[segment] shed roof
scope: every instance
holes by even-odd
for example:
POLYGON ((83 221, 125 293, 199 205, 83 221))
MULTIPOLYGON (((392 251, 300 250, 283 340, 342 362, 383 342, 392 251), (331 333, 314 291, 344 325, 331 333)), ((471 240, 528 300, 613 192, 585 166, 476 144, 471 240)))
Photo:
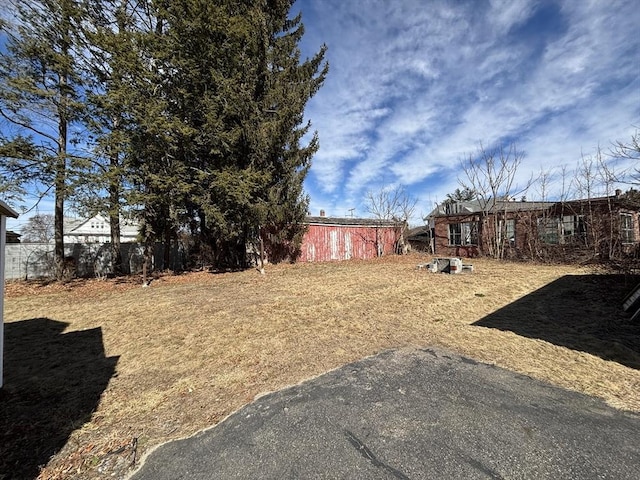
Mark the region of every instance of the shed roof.
POLYGON ((409 238, 422 236, 426 235, 430 235, 431 231, 430 227, 425 225, 424 226, 420 226, 409 229, 406 233, 406 237, 409 238))
POLYGON ((394 227, 398 225, 396 221, 379 219, 363 218, 341 217, 306 216, 305 223, 312 225, 322 225, 345 226, 356 226, 379 227, 394 227))
POLYGON ((7 204, 0 200, 0 215, 14 218, 18 218, 18 213, 10 207, 7 204))

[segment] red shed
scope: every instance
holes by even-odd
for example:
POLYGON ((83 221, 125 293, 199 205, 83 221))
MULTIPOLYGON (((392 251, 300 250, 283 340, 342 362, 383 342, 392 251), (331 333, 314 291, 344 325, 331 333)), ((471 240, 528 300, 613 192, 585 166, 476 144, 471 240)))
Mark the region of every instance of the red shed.
POLYGON ((308 227, 302 242, 299 261, 307 262, 356 259, 369 259, 386 254, 394 253, 396 243, 399 237, 400 229, 396 222, 391 221, 371 219, 325 217, 315 217, 309 216, 306 220, 308 227))

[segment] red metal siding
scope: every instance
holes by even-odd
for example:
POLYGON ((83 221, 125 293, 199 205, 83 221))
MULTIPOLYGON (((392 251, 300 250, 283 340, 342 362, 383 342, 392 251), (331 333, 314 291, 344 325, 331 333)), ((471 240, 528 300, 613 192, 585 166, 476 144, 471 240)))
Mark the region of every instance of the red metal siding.
POLYGON ((396 229, 391 227, 379 227, 324 225, 310 225, 303 239, 299 261, 306 262, 311 262, 356 259, 369 259, 377 257, 376 246, 376 237, 381 246, 384 254, 394 253, 394 245, 397 238, 396 229))

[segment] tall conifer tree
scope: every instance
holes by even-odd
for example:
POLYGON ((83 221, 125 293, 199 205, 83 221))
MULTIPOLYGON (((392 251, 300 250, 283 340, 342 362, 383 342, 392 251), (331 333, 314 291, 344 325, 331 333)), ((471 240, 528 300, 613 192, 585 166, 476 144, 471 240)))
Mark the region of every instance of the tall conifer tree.
POLYGON ((0 54, 0 116, 8 125, 10 134, 1 139, 0 154, 5 160, 5 167, 20 178, 20 182, 30 182, 44 185, 45 190, 54 190, 54 228, 56 275, 61 276, 64 262, 63 224, 65 201, 69 194, 70 171, 73 158, 69 151, 71 125, 78 120, 81 107, 79 100, 79 78, 77 74, 75 48, 78 28, 81 23, 81 10, 76 0, 17 0, 14 4, 15 28, 8 28, 7 51, 0 54))
POLYGON ((200 221, 200 234, 213 247, 216 263, 237 266, 245 265, 247 245, 257 243, 260 229, 267 233, 273 259, 289 256, 301 239, 308 204, 301 188, 313 154, 318 147, 316 135, 307 146, 301 146, 301 139, 308 131, 309 125, 302 125, 305 104, 321 86, 327 73, 327 64, 323 65, 325 47, 311 59, 301 62, 298 44, 304 32, 300 18, 288 19, 291 2, 287 0, 252 2, 232 1, 177 0, 167 5, 160 13, 166 20, 165 42, 173 47, 163 66, 168 75, 164 88, 173 99, 166 104, 172 117, 181 121, 181 127, 176 129, 177 153, 186 169, 190 210, 200 221))
POLYGON ((262 119, 257 151, 265 153, 269 169, 273 172, 267 191, 266 203, 267 207, 263 230, 267 233, 267 245, 272 258, 294 257, 301 242, 304 231, 303 222, 308 210, 308 199, 303 192, 303 182, 309 170, 311 159, 318 148, 318 137, 315 133, 308 145, 301 145, 301 139, 309 131, 310 123, 303 125, 305 104, 321 88, 328 71, 328 64, 323 64, 326 47, 322 47, 314 57, 301 62, 299 44, 305 31, 300 15, 290 20, 288 15, 292 2, 285 0, 266 2, 267 7, 264 25, 264 50, 260 57, 261 80, 258 85, 258 98, 262 105, 262 111, 268 113, 262 119))
POLYGON ((301 143, 310 126, 303 123, 304 107, 326 79, 325 46, 310 59, 301 60, 299 44, 304 31, 300 17, 290 18, 291 0, 262 0, 255 2, 236 0, 103 0, 97 3, 78 0, 40 0, 32 5, 20 0, 19 32, 11 40, 9 54, 2 57, 4 79, 0 90, 2 115, 21 127, 20 135, 3 141, 1 154, 14 160, 25 181, 31 172, 56 191, 56 243, 62 245, 62 211, 69 184, 68 125, 79 118, 79 92, 86 93, 88 109, 82 118, 91 133, 95 159, 80 165, 96 191, 104 191, 113 235, 118 233, 120 206, 124 200, 137 212, 146 246, 162 240, 168 249, 179 230, 187 228, 212 249, 216 265, 245 266, 248 244, 257 245, 262 231, 273 260, 290 257, 301 239, 308 203, 302 185, 319 142, 314 134, 306 146, 301 143), (29 117, 32 105, 47 105, 52 127, 39 131, 40 120, 29 117), (80 89, 75 88, 81 77, 89 81, 80 89), (81 56, 73 50, 79 41, 81 56), (47 148, 40 148, 44 137, 47 148))
POLYGON ((91 88, 87 98, 87 113, 85 118, 91 137, 92 160, 84 174, 83 187, 75 201, 89 214, 102 213, 108 216, 110 228, 112 269, 116 275, 122 272, 122 262, 120 240, 121 227, 120 223, 128 197, 126 170, 130 143, 128 133, 134 124, 132 114, 136 101, 136 78, 140 78, 142 66, 137 39, 144 35, 144 24, 140 21, 141 15, 145 16, 147 2, 143 0, 103 0, 99 2, 88 2, 87 7, 87 20, 84 25, 83 43, 86 47, 82 66, 91 88))

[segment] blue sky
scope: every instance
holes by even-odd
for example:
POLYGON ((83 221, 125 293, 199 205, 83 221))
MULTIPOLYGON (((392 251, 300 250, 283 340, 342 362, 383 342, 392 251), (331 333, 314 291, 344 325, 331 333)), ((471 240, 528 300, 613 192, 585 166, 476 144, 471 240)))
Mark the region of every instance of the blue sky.
MULTIPOLYGON (((582 156, 595 155, 598 145, 606 151, 615 140, 629 141, 640 125, 640 10, 635 0, 505 1, 359 0, 297 0, 291 13, 302 12, 306 32, 302 45, 303 55, 309 56, 326 42, 330 71, 324 86, 308 105, 306 113, 321 141, 305 186, 311 198, 311 210, 316 216, 321 208, 330 216, 347 216, 354 207, 355 215, 368 216, 364 202, 366 192, 402 186, 418 200, 414 223, 459 186, 460 160, 476 152, 480 142, 486 147, 513 143, 526 154, 519 172, 520 183, 543 168, 554 173, 551 195, 561 192, 560 166, 573 169, 582 156)), ((621 171, 630 165, 618 163, 615 170, 621 171)), ((527 194, 530 199, 537 197, 535 189, 527 194)))
MULTIPOLYGON (((366 215, 365 193, 401 185, 418 200, 413 224, 459 186, 460 160, 476 151, 480 142, 487 147, 514 142, 526 154, 518 175, 520 183, 543 168, 555 174, 551 195, 561 190, 560 167, 574 168, 582 155, 593 155, 599 145, 606 151, 614 140, 628 141, 640 125, 640 10, 635 0, 581 0, 555 1, 499 0, 440 1, 422 0, 297 0, 290 13, 302 12, 306 33, 301 44, 303 56, 311 56, 326 42, 330 71, 323 88, 309 103, 305 114, 319 134, 320 145, 304 187, 311 197, 310 212, 317 215, 322 208, 330 216, 366 215)), ((7 225, 19 231, 27 216, 7 225)), ((40 212, 51 211, 51 201, 41 203, 40 212)), ((623 162, 616 165, 617 172, 631 166, 623 162)), ((526 197, 537 198, 535 188, 526 197)))

